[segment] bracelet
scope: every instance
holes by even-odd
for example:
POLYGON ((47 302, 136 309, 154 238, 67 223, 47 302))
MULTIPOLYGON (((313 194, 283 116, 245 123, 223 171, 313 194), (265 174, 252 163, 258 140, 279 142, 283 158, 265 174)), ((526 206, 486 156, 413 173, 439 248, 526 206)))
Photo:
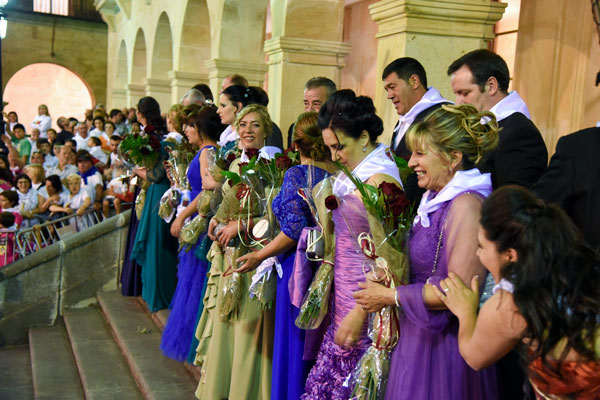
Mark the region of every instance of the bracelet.
POLYGON ((398 296, 398 292, 396 288, 395 290, 395 294, 394 298, 396 306, 399 308, 401 307, 399 301, 398 296))

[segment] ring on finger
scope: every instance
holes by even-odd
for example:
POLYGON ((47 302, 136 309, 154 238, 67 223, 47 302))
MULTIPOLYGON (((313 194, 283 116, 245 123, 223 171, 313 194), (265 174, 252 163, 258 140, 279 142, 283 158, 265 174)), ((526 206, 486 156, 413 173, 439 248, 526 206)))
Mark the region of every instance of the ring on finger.
POLYGON ((444 292, 448 292, 451 290, 449 289, 451 288, 447 287, 443 289, 444 292))

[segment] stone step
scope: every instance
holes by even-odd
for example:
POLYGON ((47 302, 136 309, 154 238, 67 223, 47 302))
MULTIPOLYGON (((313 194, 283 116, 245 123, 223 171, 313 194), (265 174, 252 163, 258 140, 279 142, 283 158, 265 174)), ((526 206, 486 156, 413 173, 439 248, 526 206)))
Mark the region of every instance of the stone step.
POLYGON ((33 390, 29 351, 28 346, 20 346, 0 349, 0 399, 21 400, 28 400, 33 398, 33 390))
MULTIPOLYGON (((151 312, 141 297, 138 298, 138 299, 143 308, 151 315, 152 319, 162 333, 164 330, 171 312, 171 309, 161 309, 154 313, 151 312)), ((201 373, 200 368, 188 363, 182 363, 185 367, 192 376, 197 383, 201 378, 201 373)))
POLYGON ((98 293, 99 304, 112 329, 117 342, 122 351, 145 398, 152 399, 193 399, 197 383, 182 364, 164 356, 160 350, 161 332, 136 297, 124 297, 116 291, 98 293))
POLYGON ((61 325, 56 326, 33 328, 29 329, 29 343, 34 395, 34 399, 75 399, 85 398, 76 364, 65 328, 61 325))
POLYGON ((63 316, 73 351, 86 399, 90 400, 111 399, 139 399, 143 398, 133 378, 126 362, 112 336, 109 328, 96 307, 89 307, 84 309, 73 309, 64 311, 63 316))

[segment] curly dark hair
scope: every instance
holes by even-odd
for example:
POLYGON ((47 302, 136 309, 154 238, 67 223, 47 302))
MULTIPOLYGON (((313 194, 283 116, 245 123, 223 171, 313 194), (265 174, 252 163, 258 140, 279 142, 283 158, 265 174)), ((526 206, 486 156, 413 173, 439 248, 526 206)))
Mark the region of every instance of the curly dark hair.
POLYGON ((523 359, 528 364, 540 357, 550 371, 558 372, 565 357, 572 349, 584 358, 594 359, 594 338, 599 325, 600 295, 600 254, 585 244, 580 233, 563 210, 554 204, 547 204, 522 187, 509 185, 496 190, 483 204, 481 224, 487 239, 495 243, 499 252, 512 248, 518 253, 517 261, 506 265, 501 271, 502 277, 514 284, 513 296, 515 304, 528 324, 524 336, 540 345, 523 351, 523 359), (567 340, 558 362, 553 367, 547 356, 560 345, 562 340, 567 340))

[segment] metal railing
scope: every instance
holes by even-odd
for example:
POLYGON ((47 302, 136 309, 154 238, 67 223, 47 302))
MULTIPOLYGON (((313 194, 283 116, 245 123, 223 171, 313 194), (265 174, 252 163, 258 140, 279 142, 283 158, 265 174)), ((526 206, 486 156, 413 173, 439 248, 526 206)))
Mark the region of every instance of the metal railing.
POLYGON ((47 221, 41 224, 37 224, 32 227, 18 230, 0 229, 0 266, 4 266, 48 246, 60 241, 66 237, 98 223, 102 220, 100 216, 100 212, 91 208, 84 211, 81 216, 74 214, 68 215, 47 221))

